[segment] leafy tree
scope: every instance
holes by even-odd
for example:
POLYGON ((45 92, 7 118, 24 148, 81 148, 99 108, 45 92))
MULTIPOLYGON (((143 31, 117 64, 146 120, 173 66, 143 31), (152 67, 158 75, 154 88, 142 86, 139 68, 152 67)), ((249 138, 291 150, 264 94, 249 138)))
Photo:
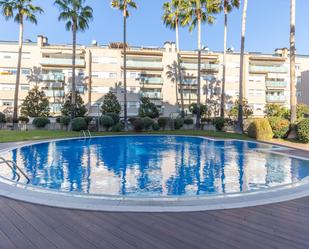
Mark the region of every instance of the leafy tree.
POLYGON ((71 99, 72 103, 71 104, 72 109, 70 112, 71 118, 73 118, 80 115, 81 113, 78 114, 74 112, 80 108, 74 106, 78 104, 78 98, 76 90, 76 76, 75 72, 76 66, 76 35, 78 31, 84 31, 89 28, 89 23, 93 18, 93 10, 90 6, 84 5, 86 0, 55 0, 55 4, 58 8, 60 12, 58 19, 60 21, 64 21, 66 22, 65 26, 67 31, 72 31, 73 38, 72 55, 73 53, 72 62, 72 91, 73 93, 71 99))
MULTIPOLYGON (((198 107, 196 103, 192 103, 189 107, 190 112, 193 114, 197 115, 198 109, 198 107)), ((207 114, 208 109, 206 105, 201 105, 200 108, 200 115, 203 116, 207 114)))
POLYGON ((0 6, 2 14, 7 20, 13 18, 15 22, 19 24, 19 34, 18 55, 17 66, 16 81, 14 99, 13 122, 17 122, 18 118, 18 107, 19 93, 20 77, 22 57, 23 42, 24 24, 25 20, 37 25, 37 19, 36 14, 40 14, 43 13, 43 9, 39 7, 32 4, 33 0, 5 0, 0 2, 0 6))
POLYGON ((243 117, 244 115, 247 119, 248 118, 253 115, 253 111, 251 107, 248 104, 248 102, 245 98, 242 102, 242 104, 239 104, 239 103, 238 99, 237 102, 236 100, 232 108, 230 109, 229 114, 230 117, 237 118, 237 117, 239 113, 239 109, 238 111, 239 106, 241 105, 243 109, 243 117))
POLYGON ((72 95, 71 93, 66 96, 66 98, 65 102, 63 105, 61 109, 61 112, 63 116, 68 116, 72 117, 72 109, 77 117, 84 117, 87 111, 87 109, 82 98, 79 93, 76 93, 76 102, 73 106, 72 101, 72 95))
POLYGON ((116 95, 111 92, 110 92, 104 96, 103 105, 102 103, 101 110, 102 114, 114 113, 119 115, 121 111, 121 106, 118 100, 116 95))
POLYGON ((148 97, 143 97, 140 99, 141 105, 139 109, 139 116, 142 117, 146 117, 155 118, 159 117, 159 111, 156 105, 153 103, 151 101, 148 97))
POLYGON ((309 113, 309 106, 305 104, 298 104, 297 107, 297 119, 299 120, 304 119, 306 114, 308 115, 309 113))
POLYGON ((290 114, 288 109, 278 104, 267 104, 265 107, 264 114, 265 112, 266 117, 278 117, 286 119, 288 119, 290 114))
POLYGON ((29 91, 27 96, 23 102, 21 106, 21 113, 23 117, 48 117, 50 112, 49 101, 44 92, 39 90, 40 89, 36 86, 31 90, 29 91))

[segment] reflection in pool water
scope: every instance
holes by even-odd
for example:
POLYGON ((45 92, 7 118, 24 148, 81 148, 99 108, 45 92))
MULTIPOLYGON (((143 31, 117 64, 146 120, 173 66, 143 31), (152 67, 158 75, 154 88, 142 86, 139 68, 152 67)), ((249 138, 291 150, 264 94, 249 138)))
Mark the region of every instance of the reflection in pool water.
MULTIPOLYGON (((183 195, 192 196, 196 195, 228 193, 256 190, 298 181, 309 175, 309 162, 268 152, 274 146, 268 145, 234 141, 214 141, 197 137, 165 136, 127 136, 125 137, 112 137, 59 141, 34 145, 17 149, 5 154, 5 158, 14 160, 19 165, 23 167, 31 179, 31 184, 41 187, 64 191, 79 192, 95 194, 142 196, 176 196, 183 195)), ((0 175, 12 179, 16 178, 8 168, 1 167, 0 175)))

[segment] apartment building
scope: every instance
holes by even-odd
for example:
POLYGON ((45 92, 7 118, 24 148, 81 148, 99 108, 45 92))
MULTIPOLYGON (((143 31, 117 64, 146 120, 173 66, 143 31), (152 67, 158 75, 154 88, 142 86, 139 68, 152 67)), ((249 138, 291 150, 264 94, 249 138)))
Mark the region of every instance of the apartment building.
MULTIPOLYGON (((180 108, 181 93, 183 93, 184 104, 187 112, 190 104, 197 102, 197 51, 181 51, 182 86, 176 85, 177 72, 177 55, 174 43, 166 42, 163 47, 137 47, 127 46, 127 70, 128 114, 132 116, 137 115, 140 103, 139 102, 141 96, 147 96, 158 106, 163 116, 178 115, 180 108)), ((72 52, 71 45, 63 44, 49 44, 48 39, 39 35, 36 42, 25 41, 23 52, 19 105, 20 105, 30 89, 37 83, 50 99, 51 115, 59 115, 66 94, 71 90, 72 74, 72 52)), ((80 93, 88 107, 90 115, 97 115, 105 94, 112 90, 116 95, 123 106, 123 43, 111 43, 103 47, 95 42, 89 46, 77 46, 76 65, 76 90, 80 93)), ((245 58, 245 78, 244 95, 253 109, 255 116, 263 116, 264 108, 267 103, 277 103, 289 108, 289 68, 288 49, 277 49, 274 54, 246 53, 245 58)), ((213 104, 215 113, 219 110, 222 76, 222 69, 223 53, 210 51, 206 49, 202 51, 201 64, 201 103, 213 104)), ((0 110, 9 114, 12 110, 15 85, 17 53, 17 43, 1 41, 0 46, 0 110)), ((229 50, 227 54, 226 99, 228 109, 239 96, 239 54, 229 50)), ((298 94, 300 101, 305 102, 309 99, 305 94, 308 89, 309 71, 309 56, 297 56, 297 62, 298 94)))

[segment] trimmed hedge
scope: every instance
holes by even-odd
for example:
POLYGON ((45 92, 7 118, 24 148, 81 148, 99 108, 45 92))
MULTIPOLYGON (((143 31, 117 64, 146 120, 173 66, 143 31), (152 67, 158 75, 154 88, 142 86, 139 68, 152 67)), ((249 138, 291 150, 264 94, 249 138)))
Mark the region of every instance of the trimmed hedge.
POLYGON ((147 130, 149 130, 152 126, 154 123, 153 119, 152 119, 148 117, 144 117, 142 120, 144 129, 147 130))
POLYGON ((36 119, 35 117, 32 123, 35 127, 40 128, 44 128, 48 123, 49 125, 50 121, 47 117, 37 117, 36 119))
POLYGON ((140 118, 135 118, 132 124, 133 124, 133 127, 136 132, 141 132, 144 128, 144 123, 142 119, 140 118))
POLYGON ((216 117, 218 118, 215 118, 213 122, 215 127, 218 131, 222 131, 225 125, 225 119, 221 117, 216 117))
POLYGON ((0 112, 0 123, 6 123, 6 118, 4 113, 0 112))
POLYGON ((120 116, 116 113, 107 113, 104 115, 111 117, 112 118, 114 123, 112 124, 114 125, 118 124, 120 121, 120 116))
POLYGON ((193 125, 194 124, 194 120, 191 118, 188 117, 184 119, 184 124, 189 125, 193 125))
POLYGON ((273 138, 273 134, 272 129, 269 123, 268 119, 256 119, 249 125, 248 132, 249 137, 259 140, 270 140, 273 138))
POLYGON ((155 131, 159 131, 160 129, 160 127, 158 123, 156 122, 154 122, 152 126, 152 129, 155 131))
POLYGON ((124 125, 123 124, 119 122, 120 123, 118 123, 114 125, 113 124, 112 131, 115 132, 120 132, 124 130, 124 125))
POLYGON ((101 124, 105 129, 107 132, 114 124, 114 119, 113 121, 112 117, 105 115, 104 115, 100 118, 100 122, 101 124))
POLYGON ((278 117, 272 117, 268 118, 268 119, 273 132, 275 138, 282 138, 286 137, 287 133, 288 133, 290 128, 290 124, 289 120, 278 117))
POLYGON ((158 120, 158 124, 160 127, 160 128, 164 130, 166 127, 169 121, 169 118, 164 117, 160 117, 158 120))
POLYGON ((303 143, 309 143, 309 118, 305 119, 302 120, 302 121, 298 123, 297 128, 297 132, 298 140, 302 142, 303 143))
MULTIPOLYGON (((24 116, 20 116, 19 118, 18 116, 18 120, 22 123, 27 124, 29 123, 29 118, 24 116)), ((1 124, 1 120, 0 122, 1 124)))
POLYGON ((183 127, 184 123, 184 119, 182 118, 176 118, 174 121, 174 128, 177 130, 181 129, 183 127))
POLYGON ((76 119, 75 117, 72 121, 72 130, 74 131, 78 131, 87 130, 88 126, 87 128, 87 123, 85 119, 86 118, 78 117, 76 119))
POLYGON ((60 116, 60 124, 65 125, 63 126, 68 126, 69 125, 71 120, 70 117, 66 116, 62 116, 61 118, 60 116))

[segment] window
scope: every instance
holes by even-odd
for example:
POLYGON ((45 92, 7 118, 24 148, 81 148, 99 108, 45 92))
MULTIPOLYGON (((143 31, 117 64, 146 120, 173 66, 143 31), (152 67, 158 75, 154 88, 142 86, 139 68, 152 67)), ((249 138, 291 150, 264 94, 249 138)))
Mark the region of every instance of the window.
POLYGON ((96 87, 92 87, 92 92, 97 93, 101 93, 105 94, 109 92, 110 88, 108 87, 102 87, 94 86, 96 87))
POLYGON ((11 91, 15 90, 15 84, 0 84, 0 90, 5 91, 11 91))
POLYGON ((13 101, 9 100, 3 100, 2 102, 2 106, 13 106, 13 101))
POLYGON ((99 57, 95 56, 92 58, 92 62, 94 63, 103 64, 116 64, 118 63, 118 59, 115 57, 99 57))
POLYGON ((92 75, 93 78, 117 78, 117 73, 115 72, 93 72, 92 75))
POLYGON ((28 85, 21 85, 21 91, 29 91, 30 90, 30 86, 28 85))

